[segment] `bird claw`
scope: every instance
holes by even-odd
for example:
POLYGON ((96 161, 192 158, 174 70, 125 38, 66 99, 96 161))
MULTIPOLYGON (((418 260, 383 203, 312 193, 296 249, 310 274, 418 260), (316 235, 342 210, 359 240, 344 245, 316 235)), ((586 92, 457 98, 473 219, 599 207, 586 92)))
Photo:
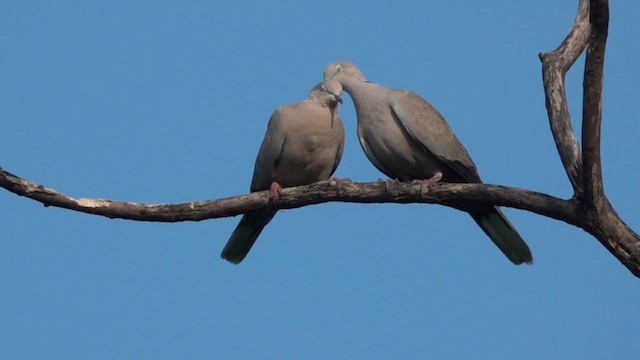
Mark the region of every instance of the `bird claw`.
POLYGON ((379 183, 383 184, 386 192, 389 192, 391 188, 396 186, 399 184, 399 180, 397 179, 389 179, 385 180, 380 178, 376 181, 379 183))
POLYGON ((349 178, 344 178, 332 177, 328 180, 330 184, 334 184, 339 187, 343 185, 343 184, 352 183, 352 180, 349 178))
POLYGON ((443 176, 442 173, 439 172, 435 174, 435 175, 428 179, 415 179, 412 181, 412 185, 416 185, 419 184, 420 186, 420 193, 421 197, 425 197, 428 188, 430 187, 441 180, 443 176))
POLYGON ((272 205, 276 205, 279 200, 281 191, 282 191, 282 187, 276 182, 271 183, 270 192, 270 201, 272 205))

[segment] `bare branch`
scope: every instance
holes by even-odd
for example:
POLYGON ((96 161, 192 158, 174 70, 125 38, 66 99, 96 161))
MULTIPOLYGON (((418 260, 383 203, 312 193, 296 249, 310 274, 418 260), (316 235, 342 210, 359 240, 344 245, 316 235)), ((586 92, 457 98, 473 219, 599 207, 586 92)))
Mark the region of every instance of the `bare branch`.
POLYGON ((606 44, 608 29, 609 13, 608 2, 604 0, 591 0, 591 11, 590 20, 592 28, 592 32, 586 55, 583 88, 583 115, 582 138, 583 167, 582 171, 584 192, 583 196, 583 210, 587 213, 593 212, 594 217, 601 213, 607 204, 603 188, 600 150, 601 138, 603 74, 606 44))
MULTIPOLYGON (((358 184, 350 183, 338 185, 334 182, 326 181, 309 185, 283 189, 276 208, 281 209, 289 209, 330 202, 375 203, 423 203, 440 204, 460 209, 470 208, 475 204, 484 203, 516 208, 530 211, 581 227, 581 221, 577 215, 577 209, 574 203, 544 194, 526 190, 483 184, 437 184, 432 186, 424 197, 420 193, 420 186, 402 183, 388 187, 379 182, 358 184)), ((258 192, 224 199, 176 204, 142 204, 99 199, 75 199, 59 193, 52 189, 32 183, 16 176, 0 168, 0 186, 14 193, 40 202, 47 206, 53 206, 106 217, 142 221, 165 222, 195 221, 234 216, 270 206, 267 191, 258 192)))
POLYGON ((583 195, 578 205, 585 221, 584 229, 593 235, 615 256, 637 276, 640 276, 637 270, 640 266, 640 237, 626 225, 609 202, 604 192, 600 151, 601 141, 602 99, 604 63, 609 17, 609 5, 607 0, 590 0, 591 11, 590 20, 592 28, 586 59, 584 75, 583 126, 582 134, 583 146, 583 195))
POLYGON ((597 216, 595 222, 591 216, 584 216, 585 223, 583 228, 592 235, 624 265, 636 276, 640 278, 640 238, 619 216, 607 200, 603 208, 597 216))
POLYGON ((580 196, 580 192, 582 188, 581 159, 580 149, 572 125, 568 105, 565 82, 565 75, 584 50, 588 42, 591 29, 589 18, 589 0, 580 0, 577 17, 569 33, 558 49, 548 53, 543 53, 539 55, 543 65, 542 67, 546 106, 551 128, 560 157, 574 190, 576 196, 580 196))
POLYGON ((609 16, 608 0, 580 0, 578 14, 571 31, 561 46, 553 52, 540 55, 543 62, 543 74, 547 106, 551 127, 561 159, 573 186, 580 216, 584 223, 582 228, 594 236, 620 261, 635 275, 640 277, 640 237, 627 226, 618 215, 605 196, 603 187, 600 151, 601 135, 603 72, 609 16), (584 76, 583 103, 582 150, 581 155, 572 127, 568 110, 568 103, 565 91, 565 74, 585 48, 588 45, 584 76))

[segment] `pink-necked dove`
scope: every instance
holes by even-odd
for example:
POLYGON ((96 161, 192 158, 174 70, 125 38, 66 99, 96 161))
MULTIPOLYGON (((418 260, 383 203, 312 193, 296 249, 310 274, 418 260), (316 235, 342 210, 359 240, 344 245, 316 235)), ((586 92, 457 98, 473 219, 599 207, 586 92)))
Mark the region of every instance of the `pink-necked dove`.
MULTIPOLYGON (((382 172, 391 178, 406 181, 420 180, 429 185, 440 180, 455 183, 482 183, 474 163, 441 114, 425 100, 412 92, 387 88, 367 81, 361 71, 354 64, 344 61, 330 64, 324 72, 324 80, 334 80, 340 83, 344 91, 350 95, 354 103, 357 115, 357 131, 360 143, 369 160, 382 172)), ((532 263, 532 255, 528 246, 499 208, 494 206, 479 206, 468 211, 470 215, 505 255, 515 264, 532 263)))
MULTIPOLYGON (((278 108, 271 116, 266 134, 256 160, 250 191, 253 192, 271 189, 271 196, 277 197, 280 188, 304 185, 329 179, 336 169, 341 159, 344 146, 344 128, 339 115, 338 102, 343 102, 339 95, 343 90, 338 82, 324 80, 311 90, 307 99, 299 103, 278 108)), ((237 265, 245 258, 261 232, 275 214, 276 210, 261 210, 244 215, 221 253, 221 257, 237 265)))

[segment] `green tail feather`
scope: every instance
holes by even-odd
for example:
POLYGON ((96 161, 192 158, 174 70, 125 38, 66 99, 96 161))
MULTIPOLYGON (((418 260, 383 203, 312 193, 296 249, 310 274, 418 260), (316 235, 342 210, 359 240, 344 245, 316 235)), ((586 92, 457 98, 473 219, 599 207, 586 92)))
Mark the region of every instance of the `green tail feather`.
POLYGON ((244 215, 225 246, 221 254, 222 258, 234 264, 239 264, 245 258, 257 239, 264 227, 268 224, 275 214, 275 211, 263 211, 259 212, 249 213, 244 215))
POLYGON ((491 207, 482 211, 470 212, 471 216, 487 235, 505 255, 510 261, 517 265, 524 263, 533 264, 533 259, 532 254, 528 246, 513 226, 499 208, 495 207, 491 207))

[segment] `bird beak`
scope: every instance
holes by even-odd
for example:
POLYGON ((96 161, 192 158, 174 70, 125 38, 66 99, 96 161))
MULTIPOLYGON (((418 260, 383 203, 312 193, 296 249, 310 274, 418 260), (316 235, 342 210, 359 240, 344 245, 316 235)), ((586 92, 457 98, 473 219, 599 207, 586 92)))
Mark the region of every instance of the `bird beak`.
POLYGON ((343 103, 343 100, 341 96, 337 94, 333 93, 331 93, 336 100, 337 101, 341 104, 343 103))

